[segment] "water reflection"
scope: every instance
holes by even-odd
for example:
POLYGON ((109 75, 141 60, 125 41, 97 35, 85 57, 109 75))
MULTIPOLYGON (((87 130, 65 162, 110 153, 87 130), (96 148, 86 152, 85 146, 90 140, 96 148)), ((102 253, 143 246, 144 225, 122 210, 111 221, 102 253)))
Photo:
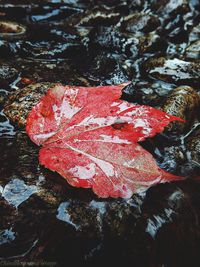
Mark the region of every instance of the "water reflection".
POLYGON ((9 229, 7 229, 0 232, 0 245, 12 242, 15 238, 15 232, 12 231, 12 227, 9 229))
POLYGON ((3 137, 11 138, 12 137, 16 134, 16 132, 13 126, 11 125, 9 121, 3 113, 4 112, 0 112, 0 138, 3 137))
POLYGON ((38 191, 37 188, 37 186, 33 185, 26 185, 23 180, 17 179, 13 179, 3 188, 2 193, 1 193, 3 198, 10 204, 16 207, 16 208, 22 203, 27 200, 30 196, 38 191))
POLYGON ((67 210, 68 206, 69 208, 70 203, 68 202, 64 202, 60 204, 58 208, 58 213, 56 217, 60 220, 66 222, 74 227, 75 227, 76 230, 78 230, 80 226, 79 226, 72 222, 69 214, 67 210))

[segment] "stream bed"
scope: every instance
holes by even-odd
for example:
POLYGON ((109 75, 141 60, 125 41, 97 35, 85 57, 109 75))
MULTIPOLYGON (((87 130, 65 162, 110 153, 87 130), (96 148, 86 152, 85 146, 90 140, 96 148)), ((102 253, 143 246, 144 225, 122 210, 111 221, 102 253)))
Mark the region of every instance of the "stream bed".
POLYGON ((123 0, 43 0, 0 0, 0 7, 0 232, 0 266, 67 266, 101 266, 106 264, 140 267, 200 267, 200 262, 200 126, 199 119, 200 97, 200 5, 198 0, 123 0), (59 175, 41 167, 38 162, 38 147, 31 142, 25 131, 25 113, 44 93, 51 84, 58 83, 73 85, 92 86, 116 84, 127 82, 132 81, 123 91, 122 99, 139 104, 149 105, 184 119, 186 124, 175 123, 166 128, 163 133, 140 144, 154 155, 159 166, 169 172, 186 177, 185 181, 160 184, 134 195, 129 199, 100 199, 89 189, 73 188, 59 175))

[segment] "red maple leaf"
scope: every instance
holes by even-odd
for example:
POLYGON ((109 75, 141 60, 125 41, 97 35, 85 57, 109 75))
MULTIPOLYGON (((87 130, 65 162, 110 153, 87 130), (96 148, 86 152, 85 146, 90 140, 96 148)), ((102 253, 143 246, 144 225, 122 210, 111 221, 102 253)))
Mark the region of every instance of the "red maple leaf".
POLYGON ((158 167, 152 155, 140 146, 137 142, 163 131, 164 127, 172 121, 180 119, 148 106, 143 106, 135 105, 119 99, 121 95, 121 91, 125 84, 113 86, 103 86, 92 88, 65 86, 57 85, 49 90, 37 105, 33 108, 28 117, 26 130, 32 141, 39 145, 42 145, 39 155, 39 160, 41 164, 53 171, 57 172, 65 178, 69 184, 77 187, 92 188, 95 193, 101 197, 129 197, 143 187, 148 187, 156 183, 182 179, 182 177, 176 176, 166 172, 158 167))

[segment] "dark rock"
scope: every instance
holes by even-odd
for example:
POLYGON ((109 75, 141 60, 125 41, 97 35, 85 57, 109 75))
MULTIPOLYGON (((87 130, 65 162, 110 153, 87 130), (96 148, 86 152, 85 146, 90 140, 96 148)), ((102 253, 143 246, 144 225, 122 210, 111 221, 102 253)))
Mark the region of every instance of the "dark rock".
POLYGON ((105 6, 103 7, 94 7, 93 9, 89 10, 86 11, 73 16, 71 20, 69 20, 69 24, 77 27, 78 26, 85 26, 89 27, 96 26, 108 26, 114 24, 115 24, 119 21, 120 17, 120 14, 109 8, 106 8, 105 6))
POLYGON ((14 68, 6 64, 1 64, 0 69, 0 85, 3 86, 8 86, 9 84, 10 83, 15 80, 18 74, 18 71, 14 68))
POLYGON ((0 40, 0 50, 1 58, 6 58, 12 55, 13 53, 13 49, 11 44, 6 40, 2 40, 4 39, 0 40))
POLYGON ((137 33, 139 32, 148 33, 157 29, 157 28, 160 24, 160 20, 156 16, 148 14, 142 13, 133 13, 123 18, 121 23, 122 31, 126 31, 132 33, 137 33))
POLYGON ((172 0, 154 0, 152 1, 151 2, 151 7, 152 11, 153 11, 157 14, 161 15, 168 18, 173 15, 175 15, 178 13, 184 14, 190 11, 189 5, 187 0, 174 1, 172 0))
POLYGON ((15 62, 16 66, 20 71, 22 78, 27 78, 34 82, 51 82, 55 83, 56 82, 65 84, 76 85, 89 86, 89 84, 86 78, 85 78, 78 73, 81 71, 77 71, 75 67, 71 66, 70 62, 68 60, 64 61, 51 62, 49 61, 42 61, 22 60, 20 59, 15 62))
POLYGON ((153 82, 155 83, 144 81, 136 81, 128 85, 123 89, 123 93, 122 98, 131 102, 135 102, 139 104, 141 104, 153 106, 159 106, 163 100, 169 93, 172 90, 173 86, 169 84, 161 82, 153 82))
POLYGON ((172 42, 178 44, 185 42, 187 42, 188 38, 187 29, 186 31, 187 23, 185 20, 185 18, 182 14, 178 14, 172 18, 170 18, 163 24, 165 24, 161 32, 162 35, 163 33, 166 37, 168 39, 172 42))
POLYGON ((153 53, 159 51, 165 51, 167 47, 167 45, 166 41, 159 36, 159 35, 154 32, 152 32, 145 35, 146 36, 141 36, 139 39, 139 53, 140 55, 144 55, 146 53, 153 53))
POLYGON ((85 50, 84 45, 80 42, 66 42, 64 43, 52 41, 42 41, 38 42, 22 41, 23 42, 18 42, 17 45, 16 49, 21 56, 23 56, 36 59, 47 59, 64 58, 76 56, 81 53, 85 50))
POLYGON ((122 64, 123 60, 118 57, 118 55, 109 53, 104 53, 102 52, 89 59, 89 62, 84 62, 87 64, 83 64, 82 69, 83 67, 83 76, 88 80, 90 84, 95 85, 101 85, 118 84, 126 82, 130 80, 131 78, 128 72, 125 68, 124 69, 122 64))
POLYGON ((189 162, 190 162, 192 166, 189 168, 193 169, 193 173, 197 175, 196 176, 200 175, 200 135, 199 124, 195 124, 194 126, 195 126, 186 137, 185 143, 187 151, 187 155, 186 153, 189 162))
POLYGON ((6 90, 0 90, 0 107, 3 105, 6 100, 8 93, 6 90))
POLYGON ((200 260, 198 250, 200 244, 199 240, 200 235, 199 228, 199 223, 198 223, 200 214, 199 211, 199 188, 200 184, 191 182, 186 182, 161 185, 151 188, 147 193, 142 209, 144 216, 144 231, 148 232, 151 237, 155 240, 156 253, 157 257, 157 261, 167 266, 176 266, 180 267, 182 266, 186 267, 191 266, 197 267, 200 260), (163 201, 160 201, 161 197, 163 201))
POLYGON ((159 165, 164 169, 171 172, 175 173, 179 175, 186 175, 185 168, 186 165, 184 164, 187 164, 187 158, 185 154, 185 150, 179 145, 180 146, 175 146, 175 145, 173 146, 167 147, 166 146, 162 152, 162 155, 160 159, 159 160, 159 165))
POLYGON ((199 84, 200 80, 200 63, 199 61, 195 62, 193 62, 177 59, 179 58, 169 59, 163 57, 159 57, 161 58, 152 58, 146 61, 143 65, 144 68, 147 75, 152 78, 162 80, 168 82, 174 83, 180 85, 186 84, 190 85, 192 84, 197 86, 199 84))
POLYGON ((134 57, 137 56, 139 50, 138 45, 139 47, 139 39, 133 35, 125 33, 122 33, 117 29, 113 27, 100 27, 96 30, 94 30, 91 34, 90 40, 97 45, 108 49, 113 52, 113 50, 115 51, 119 51, 123 53, 124 53, 130 57, 134 57))
POLYGON ((200 214, 200 185, 197 177, 193 180, 199 173, 199 126, 195 125, 197 130, 194 134, 190 127, 199 119, 198 110, 200 75, 198 52, 192 45, 200 39, 199 22, 200 1, 194 0, 153 0, 149 1, 137 0, 46 0, 42 2, 38 0, 0 0, 0 17, 8 21, 14 21, 25 29, 24 33, 9 32, 0 39, 0 56, 7 59, 1 64, 17 70, 17 76, 5 77, 6 83, 0 88, 0 105, 5 107, 5 114, 0 112, 0 257, 0 265, 32 264, 37 266, 52 263, 61 266, 72 265, 77 266, 120 266, 155 267, 199 267, 200 230, 199 226, 200 214), (91 190, 75 188, 67 184, 66 180, 54 173, 38 165, 38 148, 29 139, 24 130, 12 125, 8 118, 17 125, 24 127, 28 112, 54 83, 89 86, 93 85, 119 83, 132 79, 132 84, 126 87, 122 97, 128 101, 160 107, 162 103, 177 116, 183 116, 187 122, 176 127, 177 134, 171 136, 168 131, 140 143, 143 147, 152 153, 160 167, 171 172, 188 177, 187 181, 158 185, 134 195, 131 199, 101 199, 96 197, 91 190), (22 88, 30 83, 29 87, 22 88))
POLYGON ((129 58, 133 58, 139 55, 142 55, 146 53, 153 52, 157 49, 165 50, 166 46, 161 38, 153 32, 148 34, 144 36, 138 36, 135 34, 124 32, 119 31, 119 29, 111 27, 100 27, 97 31, 93 31, 91 34, 90 40, 100 47, 103 47, 108 49, 113 52, 113 50, 117 52, 117 51, 124 54, 129 58))

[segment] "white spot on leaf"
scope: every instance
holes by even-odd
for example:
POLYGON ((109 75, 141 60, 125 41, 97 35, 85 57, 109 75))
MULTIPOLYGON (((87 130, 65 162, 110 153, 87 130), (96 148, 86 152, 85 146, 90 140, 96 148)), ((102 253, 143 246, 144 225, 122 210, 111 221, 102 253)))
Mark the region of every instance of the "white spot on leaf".
POLYGON ((73 168, 69 169, 69 172, 77 178, 82 179, 92 179, 95 175, 96 171, 95 168, 95 164, 93 163, 91 163, 85 166, 77 166, 73 168))

